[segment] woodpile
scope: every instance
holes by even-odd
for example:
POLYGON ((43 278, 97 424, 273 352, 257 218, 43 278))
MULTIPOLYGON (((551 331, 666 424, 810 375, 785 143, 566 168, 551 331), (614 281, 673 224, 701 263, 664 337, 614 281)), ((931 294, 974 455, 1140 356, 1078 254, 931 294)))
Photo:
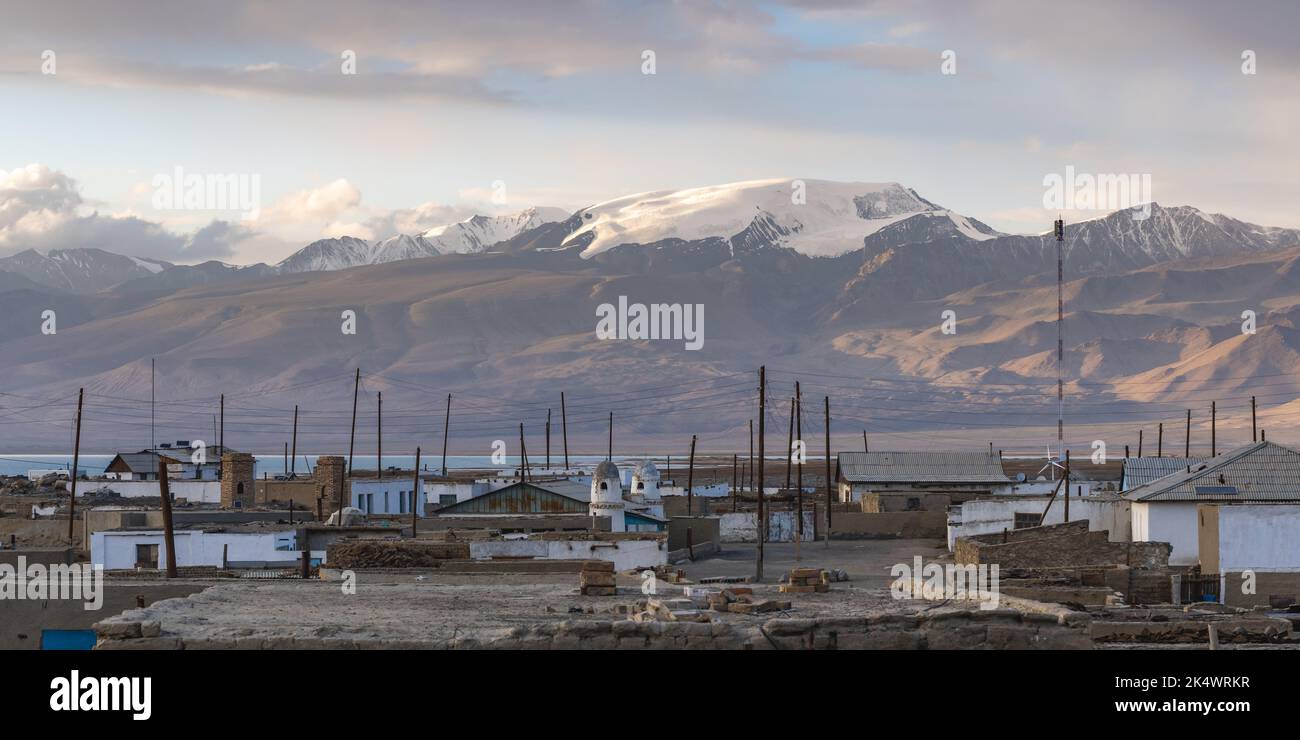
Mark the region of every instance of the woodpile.
POLYGON ((602 596, 613 596, 616 592, 616 585, 614 563, 609 561, 589 560, 583 562, 580 572, 580 591, 581 595, 602 596))
POLYGON ((825 592, 830 591, 830 574, 820 569, 814 568, 795 568, 790 571, 787 582, 779 585, 779 591, 785 593, 802 593, 825 592))
POLYGON ((326 559, 327 567, 346 569, 369 568, 396 568, 437 567, 447 560, 464 560, 469 558, 469 545, 463 542, 437 542, 361 539, 336 541, 327 547, 326 559))

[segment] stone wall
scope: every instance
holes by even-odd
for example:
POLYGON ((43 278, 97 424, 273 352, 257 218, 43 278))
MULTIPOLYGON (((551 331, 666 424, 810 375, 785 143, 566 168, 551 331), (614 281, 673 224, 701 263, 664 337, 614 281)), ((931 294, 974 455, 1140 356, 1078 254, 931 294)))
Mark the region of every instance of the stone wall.
POLYGON ((255 496, 254 485, 254 470, 255 460, 252 454, 246 453, 230 452, 222 455, 221 464, 222 474, 220 508, 247 508, 253 504, 255 496))
POLYGON ((899 492, 872 492, 863 495, 861 501, 861 511, 865 513, 904 512, 911 511, 942 512, 953 502, 950 494, 944 493, 922 492, 911 493, 899 492))
POLYGON ((697 548, 706 545, 713 545, 713 551, 721 544, 720 531, 720 520, 716 517, 690 517, 681 516, 670 519, 668 527, 668 549, 674 551, 688 548, 687 530, 690 529, 690 543, 697 548))
POLYGON ((1151 569, 1167 568, 1171 549, 1169 543, 1153 542, 1110 542, 1108 531, 1088 531, 1088 521, 1074 522, 959 538, 954 549, 954 560, 960 564, 998 564, 1004 569, 1020 568, 1027 569, 1078 566, 1123 566, 1151 569))
POLYGON ((317 494, 323 497, 322 506, 323 514, 327 516, 338 509, 340 499, 346 504, 349 499, 345 490, 346 458, 339 456, 322 456, 317 459, 313 477, 317 485, 317 494))
POLYGON ((318 494, 318 485, 313 479, 300 479, 289 481, 263 480, 255 480, 255 504, 262 505, 280 504, 287 505, 291 501, 295 508, 308 510, 314 513, 316 509, 316 498, 318 494))
POLYGON ((573 620, 517 626, 503 632, 467 633, 452 640, 408 640, 268 637, 226 638, 180 637, 168 635, 159 622, 144 620, 142 611, 130 611, 95 625, 100 640, 95 649, 311 649, 334 648, 365 649, 565 649, 605 650, 616 649, 865 650, 984 649, 988 650, 1091 649, 1086 620, 1067 624, 1054 614, 1020 612, 1014 609, 937 611, 923 614, 889 614, 860 617, 773 619, 763 623, 639 622, 628 620, 573 620))

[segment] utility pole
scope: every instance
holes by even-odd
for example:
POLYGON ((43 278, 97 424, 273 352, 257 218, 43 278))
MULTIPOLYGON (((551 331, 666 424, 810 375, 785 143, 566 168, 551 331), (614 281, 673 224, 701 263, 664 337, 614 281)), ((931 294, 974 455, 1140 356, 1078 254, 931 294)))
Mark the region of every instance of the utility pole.
POLYGON ((867 434, 867 430, 864 428, 863 433, 864 453, 869 453, 869 448, 867 434))
POLYGON ((522 421, 519 426, 519 430, 520 446, 521 450, 520 455, 520 479, 522 483, 526 478, 526 471, 525 462, 526 458, 524 450, 524 446, 525 442, 524 437, 524 426, 522 421))
POLYGON ((765 508, 764 503, 764 480, 765 474, 764 467, 766 384, 765 366, 761 366, 759 372, 759 421, 758 444, 757 493, 758 498, 757 517, 757 535, 758 543, 757 550, 756 581, 760 583, 763 579, 764 551, 764 545, 767 533, 765 508))
POLYGON ((1065 450, 1065 456, 1064 481, 1063 485, 1065 490, 1064 507, 1064 522, 1070 522, 1070 455, 1069 450, 1065 450))
POLYGON ((1058 300, 1057 331, 1058 336, 1057 359, 1058 420, 1058 449, 1064 449, 1063 438, 1063 296, 1063 252, 1064 222, 1059 217, 1054 224, 1056 243, 1058 275, 1057 274, 1058 300))
POLYGON ((832 491, 831 462, 831 436, 829 396, 824 397, 825 441, 825 461, 826 483, 826 529, 825 540, 828 548, 832 521, 832 491))
POLYGON ((551 436, 551 409, 548 408, 547 413, 547 417, 545 425, 545 452, 546 468, 549 470, 551 466, 551 454, 550 450, 551 436))
POLYGON ((738 454, 733 453, 733 469, 732 486, 733 512, 737 511, 738 507, 738 495, 739 491, 738 486, 738 454))
POLYGON ((377 434, 377 479, 382 479, 383 470, 382 461, 382 393, 380 390, 377 394, 377 434))
POLYGON ((1212 452, 1211 457, 1217 456, 1216 420, 1217 419, 1216 406, 1216 402, 1212 401, 1211 412, 1211 430, 1212 452))
POLYGON ((218 442, 222 456, 227 452, 224 442, 224 393, 220 394, 219 409, 220 420, 218 442))
POLYGON ((417 445, 415 456, 415 463, 413 477, 413 486, 411 502, 411 514, 412 536, 414 539, 417 535, 418 521, 417 509, 421 495, 420 463, 421 455, 421 448, 417 445))
POLYGON ((1187 409, 1185 439, 1185 458, 1190 458, 1190 440, 1191 418, 1192 413, 1191 409, 1187 409))
POLYGON ((442 454, 442 474, 445 478, 448 472, 447 463, 447 451, 449 428, 449 422, 452 396, 449 392, 447 400, 447 404, 444 423, 444 430, 442 454))
POLYGON ((795 421, 795 398, 792 396, 790 400, 790 412, 788 430, 788 440, 786 448, 786 474, 785 483, 783 489, 787 494, 791 484, 793 457, 793 448, 795 421))
POLYGON ((1142 457, 1143 447, 1143 430, 1141 429, 1139 430, 1138 453, 1138 458, 1142 457))
POLYGON ((567 472, 569 469, 569 452, 567 442, 567 414, 565 404, 565 394, 561 391, 562 421, 562 431, 565 466, 567 472))
POLYGON ((157 450, 155 431, 155 359, 151 357, 151 374, 150 378, 151 382, 150 419, 150 431, 151 435, 150 450, 157 450))
MULTIPOLYGON (((354 383, 354 394, 348 461, 348 476, 351 477, 354 469, 353 463, 358 399, 360 372, 359 366, 356 371, 354 383)), ((342 515, 340 512, 340 523, 342 519, 342 515)))
POLYGON ((69 544, 71 547, 74 536, 75 502, 78 475, 79 452, 84 394, 84 388, 79 388, 74 443, 74 453, 70 489, 71 495, 70 500, 68 534, 69 544))
POLYGON ((296 443, 298 424, 298 419, 299 407, 295 403, 292 439, 292 449, 290 457, 290 470, 288 471, 291 477, 296 477, 296 443))
POLYGON ((1256 400, 1255 396, 1251 396, 1252 436, 1252 442, 1258 442, 1256 411, 1256 400))
POLYGON ((1158 424, 1158 448, 1157 457, 1162 457, 1163 433, 1163 424, 1162 422, 1158 424))
POLYGON ((697 436, 692 435, 688 467, 688 478, 687 495, 688 507, 687 516, 693 516, 693 469, 697 436))
POLYGON ((749 419, 749 457, 748 466, 749 470, 748 481, 748 488, 752 491, 755 483, 754 468, 754 438, 753 419, 749 419))
MULTIPOLYGON (((803 443, 803 394, 800 388, 800 381, 794 381, 794 438, 800 445, 800 454, 796 463, 798 471, 794 477, 794 488, 798 489, 796 496, 798 503, 798 524, 795 530, 797 538, 796 542, 803 542, 803 457, 807 453, 803 443)), ((796 546, 796 559, 798 559, 798 544, 796 546)))
POLYGON ((164 542, 166 550, 165 570, 167 579, 177 578, 177 569, 174 534, 173 518, 166 460, 159 454, 157 472, 159 484, 164 530, 164 542))

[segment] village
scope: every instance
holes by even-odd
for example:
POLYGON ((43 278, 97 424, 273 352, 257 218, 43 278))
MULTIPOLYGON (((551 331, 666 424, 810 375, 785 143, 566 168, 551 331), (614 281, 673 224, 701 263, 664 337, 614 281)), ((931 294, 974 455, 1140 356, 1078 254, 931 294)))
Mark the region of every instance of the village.
POLYGON ((1282 649, 1300 647, 1300 550, 1300 451, 1262 439, 1205 457, 1138 454, 1107 462, 1009 457, 998 451, 838 451, 816 456, 718 455, 615 457, 584 465, 546 453, 544 462, 482 469, 353 469, 347 456, 325 454, 285 475, 257 477, 255 456, 217 445, 196 463, 186 439, 114 456, 101 475, 72 478, 64 472, 37 469, 0 485, 0 566, 85 564, 103 573, 102 608, 90 612, 77 602, 0 599, 3 649, 385 648, 978 649, 1282 649))

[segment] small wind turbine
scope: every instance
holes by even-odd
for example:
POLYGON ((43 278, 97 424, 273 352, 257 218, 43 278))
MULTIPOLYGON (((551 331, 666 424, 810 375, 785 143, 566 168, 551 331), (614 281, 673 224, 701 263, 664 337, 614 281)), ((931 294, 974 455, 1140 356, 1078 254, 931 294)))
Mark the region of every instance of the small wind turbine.
POLYGON ((1041 473, 1050 469, 1051 471, 1051 480, 1055 482, 1055 474, 1057 469, 1065 470, 1061 456, 1053 457, 1049 444, 1046 449, 1046 457, 1047 463, 1038 471, 1037 475, 1041 476, 1041 473))

